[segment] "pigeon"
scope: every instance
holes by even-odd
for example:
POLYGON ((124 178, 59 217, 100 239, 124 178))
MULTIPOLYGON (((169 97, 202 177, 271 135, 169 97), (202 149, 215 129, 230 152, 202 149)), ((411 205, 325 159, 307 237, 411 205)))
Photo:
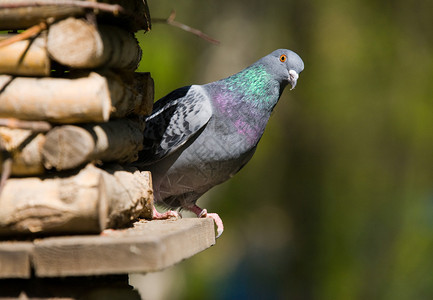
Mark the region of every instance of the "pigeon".
MULTIPOLYGON (((167 208, 191 211, 199 217, 206 217, 214 219, 217 230, 217 239, 224 230, 222 219, 215 213, 210 213, 196 205, 197 200, 211 188, 226 181, 234 175, 251 159, 262 136, 271 114, 285 87, 290 84, 291 90, 295 88, 299 75, 304 68, 303 60, 294 52, 286 49, 278 49, 237 73, 221 80, 202 85, 190 85, 175 90, 159 100, 154 105, 152 113, 145 119, 144 142, 143 149, 139 154, 138 166, 152 172, 155 202, 167 208)), ((178 212, 171 210, 161 214, 154 208, 153 219, 161 219, 179 216, 178 212)))

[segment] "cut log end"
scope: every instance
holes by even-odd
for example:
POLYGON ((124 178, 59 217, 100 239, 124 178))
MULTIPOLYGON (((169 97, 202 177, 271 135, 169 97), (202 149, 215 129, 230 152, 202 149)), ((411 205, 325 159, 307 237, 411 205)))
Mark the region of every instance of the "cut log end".
POLYGON ((101 56, 103 52, 103 44, 94 25, 88 23, 83 19, 69 18, 65 20, 50 26, 48 37, 48 42, 47 46, 51 57, 62 64, 78 68, 90 68, 95 67, 101 64, 101 56))
POLYGON ((64 125, 66 126, 57 127, 48 132, 46 136, 46 140, 42 148, 43 161, 45 168, 50 169, 54 167, 58 170, 62 170, 74 168, 86 162, 93 152, 95 145, 94 139, 88 131, 80 127, 71 125, 64 125))

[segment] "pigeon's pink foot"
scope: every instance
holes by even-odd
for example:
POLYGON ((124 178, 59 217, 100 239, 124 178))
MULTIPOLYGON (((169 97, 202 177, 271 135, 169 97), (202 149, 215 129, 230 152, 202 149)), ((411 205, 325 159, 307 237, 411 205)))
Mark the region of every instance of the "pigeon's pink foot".
POLYGON ((153 207, 153 215, 152 219, 155 220, 163 220, 172 218, 179 219, 181 218, 181 216, 178 212, 170 210, 166 212, 162 213, 160 213, 155 209, 157 208, 153 207))
POLYGON ((209 218, 213 219, 217 228, 217 234, 216 238, 219 238, 223 232, 224 231, 224 227, 223 223, 221 219, 217 213, 208 213, 206 209, 202 209, 196 205, 194 205, 194 206, 187 208, 196 214, 199 218, 209 218))

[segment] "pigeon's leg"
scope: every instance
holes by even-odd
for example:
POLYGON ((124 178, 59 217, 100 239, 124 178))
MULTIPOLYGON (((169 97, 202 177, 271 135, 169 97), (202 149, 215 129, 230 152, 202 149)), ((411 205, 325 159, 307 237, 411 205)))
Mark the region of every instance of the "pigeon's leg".
POLYGON ((169 210, 169 211, 163 213, 159 213, 156 209, 157 208, 153 207, 153 215, 152 219, 155 220, 162 220, 172 218, 178 219, 181 218, 181 215, 176 211, 169 210))
POLYGON ((217 227, 217 234, 216 238, 219 238, 223 232, 224 231, 224 227, 223 223, 221 219, 217 213, 208 213, 206 209, 203 209, 194 204, 194 205, 187 208, 189 210, 193 212, 200 218, 210 218, 214 220, 215 224, 217 227))

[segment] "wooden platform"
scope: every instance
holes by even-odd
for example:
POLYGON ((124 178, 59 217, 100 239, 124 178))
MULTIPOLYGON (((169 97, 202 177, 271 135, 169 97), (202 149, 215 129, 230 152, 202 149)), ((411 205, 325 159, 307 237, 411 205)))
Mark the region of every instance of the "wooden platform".
POLYGON ((161 270, 196 254, 215 244, 214 222, 210 219, 185 218, 178 220, 150 221, 141 221, 136 223, 133 229, 106 231, 100 235, 50 237, 22 242, 6 241, 0 242, 0 278, 32 278, 32 271, 35 277, 52 277, 83 276, 151 272, 161 270))

